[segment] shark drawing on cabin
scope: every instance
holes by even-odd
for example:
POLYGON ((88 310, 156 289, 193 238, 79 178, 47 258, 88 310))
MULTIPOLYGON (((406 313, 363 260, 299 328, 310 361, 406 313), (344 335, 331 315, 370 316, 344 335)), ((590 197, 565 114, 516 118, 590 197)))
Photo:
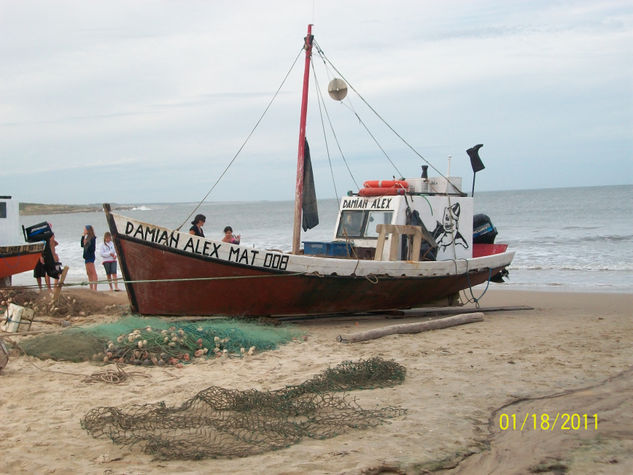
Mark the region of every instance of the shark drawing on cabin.
POLYGON ((441 250, 445 250, 454 243, 457 246, 461 246, 467 250, 469 247, 468 243, 459 230, 459 221, 461 209, 459 203, 456 203, 451 206, 445 207, 443 215, 443 222, 441 223, 437 220, 436 227, 433 232, 433 236, 441 250))

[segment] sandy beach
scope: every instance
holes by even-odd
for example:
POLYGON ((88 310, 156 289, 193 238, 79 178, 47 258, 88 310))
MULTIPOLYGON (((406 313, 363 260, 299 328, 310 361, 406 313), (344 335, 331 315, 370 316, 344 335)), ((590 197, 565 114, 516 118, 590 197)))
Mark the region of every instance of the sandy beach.
MULTIPOLYGON (((120 474, 183 473, 442 473, 633 473, 633 295, 489 290, 481 302, 482 307, 531 306, 532 310, 487 311, 482 322, 414 334, 389 335, 378 339, 349 344, 337 342, 337 336, 385 326, 422 321, 418 318, 351 317, 293 323, 307 337, 250 357, 200 360, 182 367, 131 367, 135 374, 122 384, 88 383, 83 378, 105 368, 95 363, 67 363, 24 356, 13 350, 7 365, 0 373, 0 473, 97 473, 120 474), (270 390, 298 384, 344 361, 377 357, 395 361, 407 368, 403 385, 352 392, 362 408, 392 405, 406 409, 406 414, 369 430, 354 430, 327 440, 306 439, 288 448, 249 457, 228 459, 157 461, 136 447, 117 446, 108 439, 95 439, 80 427, 80 419, 94 407, 162 402, 176 406, 212 384, 223 388, 270 390)), ((73 325, 116 318, 117 309, 125 308, 126 293, 63 290, 86 304, 87 315, 70 320, 73 325)), ((54 324, 35 321, 31 330, 55 330, 54 324)), ((0 333, 5 341, 18 343, 27 337, 0 333)))

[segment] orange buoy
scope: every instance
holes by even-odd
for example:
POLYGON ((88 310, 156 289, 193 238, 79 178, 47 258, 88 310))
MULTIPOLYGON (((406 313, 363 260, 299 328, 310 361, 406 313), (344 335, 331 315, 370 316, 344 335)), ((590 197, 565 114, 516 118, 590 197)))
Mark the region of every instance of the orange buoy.
POLYGON ((399 188, 393 187, 387 188, 369 187, 367 188, 363 188, 359 190, 358 195, 365 197, 373 196, 390 195, 404 195, 407 190, 403 188, 399 188))
POLYGON ((408 189, 409 185, 407 181, 401 180, 369 180, 364 182, 363 186, 366 188, 403 188, 408 189))

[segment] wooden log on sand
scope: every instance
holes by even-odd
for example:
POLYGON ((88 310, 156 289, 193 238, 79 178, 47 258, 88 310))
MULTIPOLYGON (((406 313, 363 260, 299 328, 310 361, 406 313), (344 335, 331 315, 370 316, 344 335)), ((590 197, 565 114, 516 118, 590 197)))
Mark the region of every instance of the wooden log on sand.
POLYGON ((395 334, 408 334, 450 327, 475 322, 483 321, 484 314, 481 312, 474 312, 476 313, 460 314, 444 318, 436 319, 428 321, 405 324, 393 325, 347 335, 338 335, 337 340, 343 343, 351 343, 380 338, 384 336, 395 334))
POLYGON ((63 269, 59 280, 55 286, 54 294, 53 299, 56 303, 59 298, 60 293, 65 280, 67 274, 69 270, 69 266, 65 266, 63 269))

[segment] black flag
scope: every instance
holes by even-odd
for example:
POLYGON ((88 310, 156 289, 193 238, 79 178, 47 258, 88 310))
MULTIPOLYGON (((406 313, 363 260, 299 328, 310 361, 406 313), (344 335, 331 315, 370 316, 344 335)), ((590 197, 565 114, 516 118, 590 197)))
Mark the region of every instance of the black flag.
POLYGON ((483 170, 485 167, 479 156, 479 150, 484 144, 478 144, 471 148, 466 151, 470 158, 472 168, 474 173, 483 170))
POLYGON ((306 138, 305 142, 304 155, 304 176, 303 191, 302 210, 303 214, 302 219, 302 227, 304 231, 313 228, 319 224, 316 193, 308 143, 306 138))
POLYGON ((485 167, 479 156, 479 150, 484 144, 478 144, 471 148, 466 151, 470 158, 471 164, 473 171, 473 176, 472 191, 471 196, 474 196, 475 180, 477 172, 483 170, 485 167))

